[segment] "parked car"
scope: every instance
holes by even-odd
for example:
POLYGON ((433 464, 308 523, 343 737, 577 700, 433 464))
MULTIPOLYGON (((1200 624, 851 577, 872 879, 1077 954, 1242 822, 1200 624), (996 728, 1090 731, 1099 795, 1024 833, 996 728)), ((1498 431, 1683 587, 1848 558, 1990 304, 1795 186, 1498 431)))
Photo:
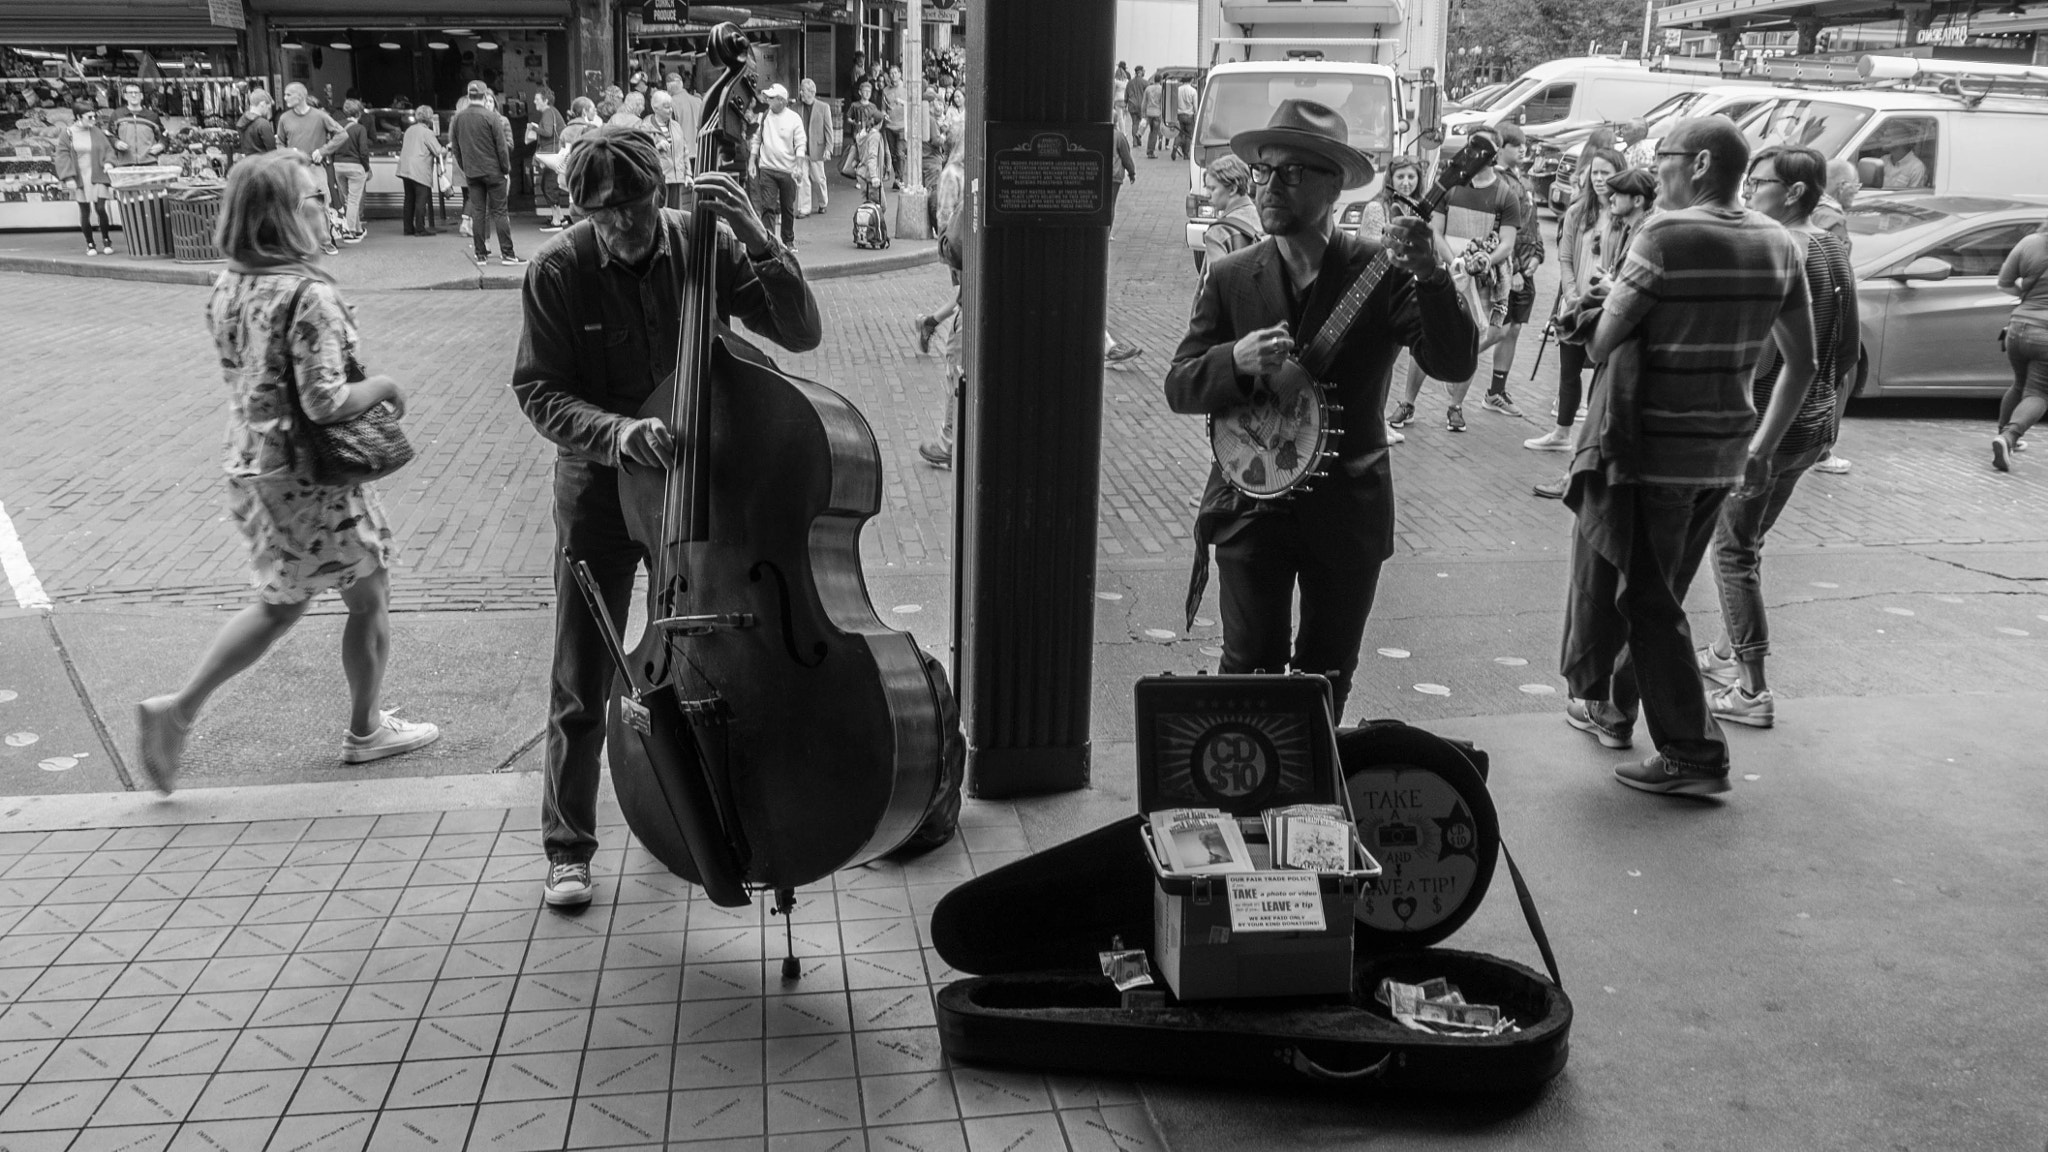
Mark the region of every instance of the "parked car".
POLYGON ((2013 381, 2011 366, 1996 340, 2016 299, 1997 289, 1998 272, 2013 247, 2048 219, 2048 195, 1963 196, 1905 193, 1860 195, 1847 214, 1856 274, 1862 347, 1855 396, 2002 396, 2013 381))

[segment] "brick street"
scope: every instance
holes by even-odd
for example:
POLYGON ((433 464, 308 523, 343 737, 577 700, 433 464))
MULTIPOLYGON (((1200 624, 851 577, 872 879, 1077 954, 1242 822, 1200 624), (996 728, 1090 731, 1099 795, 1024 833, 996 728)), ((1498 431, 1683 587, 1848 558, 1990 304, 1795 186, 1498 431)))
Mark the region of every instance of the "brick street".
MULTIPOLYGON (((240 594, 243 546, 219 513, 220 389, 202 320, 204 288, 0 274, 8 306, 0 322, 0 346, 29 371, 12 373, 9 449, 0 460, 0 492, 49 593, 60 601, 208 602, 240 594)), ((552 529, 546 504, 551 451, 529 428, 504 389, 519 333, 515 292, 361 292, 353 296, 371 365, 408 383, 420 460, 384 489, 405 555, 396 590, 399 607, 525 607, 545 604, 552 529)), ((1106 371, 1099 539, 1103 564, 1181 563, 1207 458, 1202 422, 1166 411, 1157 385, 1180 333, 1196 277, 1181 241, 1182 167, 1143 160, 1141 181, 1126 195, 1112 256, 1111 328, 1146 349, 1134 362, 1106 371)), ((2039 540, 2040 470, 1998 477, 1984 465, 1990 402, 1872 402, 1852 410, 1841 448, 1857 465, 1849 477, 1811 476, 1772 537, 1774 547, 2013 543, 2039 540)), ((950 558, 952 476, 918 463, 915 446, 935 432, 941 409, 942 360, 916 355, 910 319, 943 303, 949 290, 942 267, 928 267, 820 282, 828 338, 813 354, 779 356, 785 367, 845 391, 872 421, 888 474, 885 505, 864 536, 864 562, 881 571, 943 571, 950 558)), ((1563 458, 1522 450, 1519 440, 1540 433, 1555 390, 1554 349, 1529 384, 1538 344, 1532 329, 1520 347, 1512 386, 1527 416, 1516 421, 1478 409, 1475 382, 1466 435, 1442 429, 1439 385, 1431 385, 1396 459, 1402 555, 1434 557, 1559 553, 1567 524, 1563 511, 1528 494, 1563 458)), ((1542 302, 1554 293, 1554 261, 1538 286, 1542 302)))

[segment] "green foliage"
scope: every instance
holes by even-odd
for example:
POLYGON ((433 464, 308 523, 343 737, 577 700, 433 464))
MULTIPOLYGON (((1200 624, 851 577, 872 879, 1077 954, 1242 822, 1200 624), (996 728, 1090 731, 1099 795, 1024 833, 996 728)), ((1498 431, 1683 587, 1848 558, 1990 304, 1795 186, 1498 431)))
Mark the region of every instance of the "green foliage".
MULTIPOLYGON (((1488 50, 1482 60, 1509 78, 1548 60, 1585 54, 1589 43, 1597 41, 1603 54, 1619 51, 1625 40, 1631 52, 1639 52, 1644 11, 1640 0, 1457 0, 1452 12, 1452 46, 1482 46, 1488 50)), ((1469 57, 1452 60, 1453 73, 1470 70, 1469 57)))

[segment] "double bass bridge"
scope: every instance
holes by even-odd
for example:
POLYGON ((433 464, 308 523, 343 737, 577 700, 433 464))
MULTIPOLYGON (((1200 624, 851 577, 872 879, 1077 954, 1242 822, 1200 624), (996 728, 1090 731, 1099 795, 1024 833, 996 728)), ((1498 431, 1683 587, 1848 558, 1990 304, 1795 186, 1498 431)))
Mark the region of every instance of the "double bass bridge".
POLYGON ((710 635, 722 631, 741 631, 759 626, 755 613, 737 612, 666 617, 653 622, 651 627, 670 637, 690 637, 710 635))

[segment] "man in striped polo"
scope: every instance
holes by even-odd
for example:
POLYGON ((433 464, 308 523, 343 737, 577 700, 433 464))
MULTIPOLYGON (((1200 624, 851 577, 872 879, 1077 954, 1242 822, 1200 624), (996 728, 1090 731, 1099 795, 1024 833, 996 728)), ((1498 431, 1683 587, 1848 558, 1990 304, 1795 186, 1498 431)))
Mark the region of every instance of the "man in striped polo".
POLYGON ((1663 212, 1641 226, 1613 283, 1587 357, 1605 365, 1587 422, 1601 432, 1582 437, 1565 501, 1577 515, 1561 667, 1572 694, 1566 720, 1610 748, 1629 748, 1638 712, 1646 721, 1658 754, 1614 770, 1620 783, 1649 792, 1704 796, 1728 792, 1729 752, 1702 690, 1683 602, 1731 491, 1755 492, 1769 482, 1774 451, 1803 402, 1815 372, 1814 338, 1801 249, 1777 221, 1743 208, 1737 198, 1750 160, 1747 142, 1730 120, 1710 117, 1684 120, 1664 136, 1655 155, 1663 212), (1761 420, 1751 400, 1751 380, 1767 342, 1773 336, 1785 362, 1761 420))

